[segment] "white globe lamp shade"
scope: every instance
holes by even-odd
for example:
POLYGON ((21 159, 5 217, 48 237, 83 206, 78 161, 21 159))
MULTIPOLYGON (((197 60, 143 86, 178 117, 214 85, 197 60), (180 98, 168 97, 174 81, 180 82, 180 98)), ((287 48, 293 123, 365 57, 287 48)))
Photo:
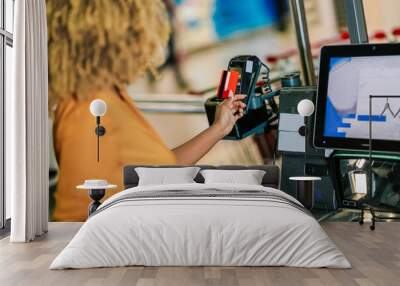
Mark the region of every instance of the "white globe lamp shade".
POLYGON ((312 115, 314 111, 314 105, 312 101, 308 99, 303 99, 298 103, 297 108, 298 113, 303 117, 306 117, 312 115))
POLYGON ((90 111, 93 116, 98 117, 104 116, 107 110, 107 105, 104 100, 98 99, 96 99, 92 101, 90 105, 90 111))

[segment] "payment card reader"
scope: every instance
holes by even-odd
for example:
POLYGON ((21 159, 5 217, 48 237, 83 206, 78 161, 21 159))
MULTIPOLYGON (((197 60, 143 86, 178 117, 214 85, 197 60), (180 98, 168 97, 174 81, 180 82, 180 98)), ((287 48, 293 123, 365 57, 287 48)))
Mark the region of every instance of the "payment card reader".
POLYGON ((205 108, 210 126, 214 121, 216 107, 220 104, 227 98, 236 94, 245 94, 247 95, 243 102, 247 105, 245 111, 245 115, 237 121, 231 133, 226 136, 225 139, 236 140, 242 139, 254 133, 264 133, 269 123, 276 114, 271 108, 267 108, 267 102, 271 102, 278 93, 272 91, 270 86, 269 75, 269 69, 258 57, 251 55, 243 55, 232 58, 229 63, 227 70, 222 72, 220 83, 216 95, 208 99, 205 103, 205 108))

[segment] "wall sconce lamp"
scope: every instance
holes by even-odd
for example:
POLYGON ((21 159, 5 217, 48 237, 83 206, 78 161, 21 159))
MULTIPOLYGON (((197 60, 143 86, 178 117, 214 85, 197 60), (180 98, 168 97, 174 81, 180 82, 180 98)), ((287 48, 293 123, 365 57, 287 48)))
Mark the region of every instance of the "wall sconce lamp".
POLYGON ((304 161, 305 166, 304 167, 304 173, 306 173, 307 149, 308 138, 307 129, 307 118, 313 114, 315 109, 314 105, 312 101, 308 99, 303 99, 298 103, 297 108, 298 113, 304 118, 304 128, 300 128, 304 132, 300 132, 301 135, 304 135, 305 139, 304 161))
POLYGON ((101 117, 104 116, 107 110, 107 107, 106 102, 100 99, 96 99, 91 102, 90 107, 90 111, 92 115, 96 118, 96 126, 95 133, 97 137, 97 162, 99 162, 100 158, 100 137, 105 135, 106 131, 105 126, 104 128, 101 124, 101 117))

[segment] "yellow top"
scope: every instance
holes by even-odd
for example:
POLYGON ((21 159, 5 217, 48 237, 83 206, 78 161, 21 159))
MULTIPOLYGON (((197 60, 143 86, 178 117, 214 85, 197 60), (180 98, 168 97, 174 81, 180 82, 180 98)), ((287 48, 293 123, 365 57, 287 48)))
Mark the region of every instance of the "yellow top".
POLYGON ((118 184, 118 189, 107 191, 106 198, 123 189, 123 166, 130 164, 157 165, 176 164, 176 159, 172 151, 168 149, 156 132, 133 103, 125 92, 109 91, 99 92, 86 100, 77 100, 72 98, 60 102, 57 108, 55 116, 55 124, 53 129, 55 150, 59 166, 59 176, 55 198, 55 207, 53 219, 57 221, 83 221, 87 219, 88 207, 90 200, 86 191, 76 189, 76 186, 82 183, 87 179, 106 179, 111 184, 118 184), (89 111, 89 105, 94 98, 103 99, 107 104, 107 112, 101 119, 101 123, 106 129, 105 135, 100 138, 100 163, 97 162, 95 124, 95 119, 89 111))

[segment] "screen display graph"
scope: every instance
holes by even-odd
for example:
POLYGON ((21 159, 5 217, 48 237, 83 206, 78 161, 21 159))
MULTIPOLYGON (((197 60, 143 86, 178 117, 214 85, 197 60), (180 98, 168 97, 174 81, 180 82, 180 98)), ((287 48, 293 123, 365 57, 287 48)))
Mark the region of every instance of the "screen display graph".
POLYGON ((372 121, 372 138, 380 140, 391 140, 400 141, 400 56, 396 55, 391 56, 346 57, 330 57, 329 70, 324 127, 323 135, 327 137, 365 139, 369 139, 369 122, 372 121), (371 118, 370 115, 370 95, 373 95, 371 109, 371 118), (399 96, 399 98, 389 97, 391 96, 399 96))

